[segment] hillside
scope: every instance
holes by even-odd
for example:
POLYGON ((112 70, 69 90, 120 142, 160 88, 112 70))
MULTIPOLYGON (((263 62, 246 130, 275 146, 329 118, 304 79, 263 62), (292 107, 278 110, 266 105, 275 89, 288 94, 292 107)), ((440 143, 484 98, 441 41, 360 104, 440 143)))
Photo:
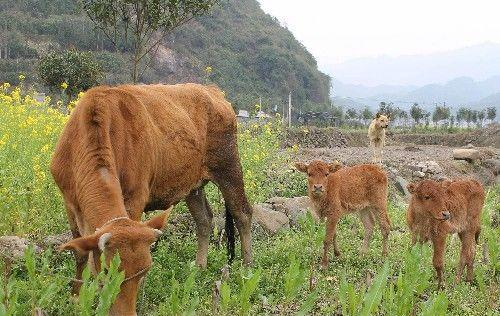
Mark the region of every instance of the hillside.
MULTIPOLYGON (((283 103, 291 90, 295 105, 302 107, 314 107, 328 103, 329 77, 318 71, 316 60, 294 36, 291 32, 280 26, 277 20, 263 12, 256 0, 225 0, 208 15, 194 20, 178 29, 166 38, 152 63, 152 67, 140 78, 143 83, 156 82, 172 83, 183 82, 212 82, 218 84, 225 91, 235 107, 251 109, 262 98, 263 105, 268 108, 283 103), (214 70, 209 74, 204 71, 209 65, 214 70)), ((49 51, 72 48, 93 51, 106 73, 105 83, 118 83, 129 81, 128 52, 116 52, 113 47, 82 12, 76 1, 67 0, 47 1, 23 0, 0 3, 0 28, 3 32, 0 36, 0 81, 16 82, 19 73, 24 73, 28 79, 38 89, 35 76, 35 68, 39 57, 49 51)))

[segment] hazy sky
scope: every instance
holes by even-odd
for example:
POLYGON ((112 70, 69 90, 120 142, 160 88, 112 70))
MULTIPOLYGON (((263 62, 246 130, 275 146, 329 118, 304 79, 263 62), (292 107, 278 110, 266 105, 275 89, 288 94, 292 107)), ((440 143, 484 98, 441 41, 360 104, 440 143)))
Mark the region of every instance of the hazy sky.
POLYGON ((321 69, 326 70, 327 66, 353 58, 386 55, 395 56, 411 54, 422 54, 459 48, 485 42, 500 42, 500 0, 326 0, 310 0, 306 1, 284 0, 259 0, 264 11, 276 17, 293 32, 296 37, 310 50, 317 59, 321 69))

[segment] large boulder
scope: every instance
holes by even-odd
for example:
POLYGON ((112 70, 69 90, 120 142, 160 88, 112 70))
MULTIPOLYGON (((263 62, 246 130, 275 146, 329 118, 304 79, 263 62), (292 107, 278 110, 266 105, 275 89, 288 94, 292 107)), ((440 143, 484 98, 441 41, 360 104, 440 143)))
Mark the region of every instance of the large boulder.
POLYGON ((267 203, 271 204, 274 210, 281 212, 287 215, 290 221, 290 225, 295 226, 298 224, 300 219, 306 217, 308 212, 309 212, 315 221, 319 221, 319 217, 312 206, 309 196, 302 196, 300 197, 285 198, 279 197, 273 197, 266 201, 267 203))
POLYGON ((272 209, 272 205, 267 203, 260 203, 253 206, 253 214, 252 219, 268 233, 273 235, 282 229, 286 229, 290 227, 289 218, 283 213, 272 209))
POLYGON ((495 176, 496 176, 500 175, 500 159, 495 159, 493 158, 482 161, 482 163, 486 168, 490 169, 495 176))
POLYGON ((456 160, 465 160, 469 162, 473 162, 480 159, 480 153, 478 150, 469 148, 461 148, 457 149, 453 149, 453 158, 456 160))

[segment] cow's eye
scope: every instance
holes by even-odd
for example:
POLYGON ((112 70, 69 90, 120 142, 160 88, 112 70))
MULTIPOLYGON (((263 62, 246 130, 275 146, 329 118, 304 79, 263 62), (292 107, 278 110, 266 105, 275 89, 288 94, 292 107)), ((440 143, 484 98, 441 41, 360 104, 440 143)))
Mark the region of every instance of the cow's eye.
POLYGON ((329 174, 330 173, 325 173, 325 177, 327 177, 329 174))
POLYGON ((430 198, 430 196, 424 196, 424 200, 429 200, 430 198))

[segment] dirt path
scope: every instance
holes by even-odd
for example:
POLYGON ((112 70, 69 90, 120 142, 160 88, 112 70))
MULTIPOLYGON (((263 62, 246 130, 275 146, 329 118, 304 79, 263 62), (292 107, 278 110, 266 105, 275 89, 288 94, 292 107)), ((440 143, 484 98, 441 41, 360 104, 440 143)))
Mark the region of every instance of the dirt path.
MULTIPOLYGON (((486 184, 499 183, 498 175, 496 178, 491 169, 479 162, 473 164, 465 161, 454 160, 452 152, 455 147, 451 147, 436 145, 411 145, 407 146, 386 146, 384 150, 383 159, 383 165, 389 172, 392 177, 399 175, 410 181, 425 177, 437 179, 459 177, 472 176, 486 184), (429 161, 437 163, 437 166, 429 161), (423 177, 419 171, 425 174, 423 177)), ((338 160, 347 165, 353 165, 363 163, 370 163, 372 152, 368 147, 347 147, 343 148, 303 148, 298 151, 296 159, 307 161, 318 159, 326 161, 338 160)), ((490 148, 478 148, 485 159, 500 157, 500 149, 490 148)))

